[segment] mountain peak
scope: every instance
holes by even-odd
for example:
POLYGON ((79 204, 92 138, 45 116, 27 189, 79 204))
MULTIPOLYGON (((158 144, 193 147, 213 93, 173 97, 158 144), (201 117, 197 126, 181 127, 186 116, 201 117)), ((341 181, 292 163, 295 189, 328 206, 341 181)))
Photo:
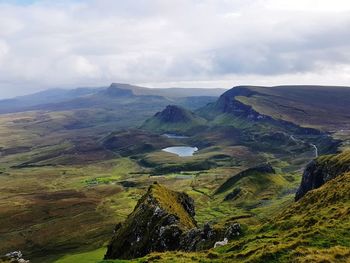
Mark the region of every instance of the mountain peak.
POLYGON ((206 123, 206 120, 198 116, 194 113, 188 110, 178 106, 172 105, 168 105, 165 109, 157 113, 152 117, 144 122, 142 128, 153 131, 162 132, 173 132, 181 134, 189 130, 202 125, 206 123))
POLYGON ((193 113, 185 109, 175 105, 168 105, 164 110, 155 114, 155 117, 159 119, 160 121, 164 122, 168 122, 172 123, 177 122, 190 122, 192 119, 194 115, 193 113))

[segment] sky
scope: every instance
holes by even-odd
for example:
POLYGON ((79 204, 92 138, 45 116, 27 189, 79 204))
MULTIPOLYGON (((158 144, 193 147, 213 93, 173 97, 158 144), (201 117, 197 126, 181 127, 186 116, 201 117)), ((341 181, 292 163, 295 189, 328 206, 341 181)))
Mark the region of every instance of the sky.
POLYGON ((213 87, 228 88, 238 85, 272 85, 295 84, 350 85, 350 1, 346 0, 165 0, 58 0, 54 1, 42 0, 0 0, 0 99, 51 88, 67 88, 91 86, 107 86, 113 82, 128 83, 152 87, 213 87))

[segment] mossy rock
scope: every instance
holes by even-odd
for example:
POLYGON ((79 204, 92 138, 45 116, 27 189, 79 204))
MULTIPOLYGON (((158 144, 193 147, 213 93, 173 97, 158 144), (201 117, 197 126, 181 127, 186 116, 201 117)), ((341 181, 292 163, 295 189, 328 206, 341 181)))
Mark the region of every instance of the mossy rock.
POLYGON ((153 183, 149 188, 147 192, 138 202, 134 210, 123 223, 119 225, 115 230, 115 234, 108 248, 105 259, 130 259, 144 256, 154 251, 160 252, 170 250, 175 250, 179 248, 180 244, 180 238, 183 233, 197 226, 195 219, 194 202, 187 194, 173 191, 157 183, 153 183))

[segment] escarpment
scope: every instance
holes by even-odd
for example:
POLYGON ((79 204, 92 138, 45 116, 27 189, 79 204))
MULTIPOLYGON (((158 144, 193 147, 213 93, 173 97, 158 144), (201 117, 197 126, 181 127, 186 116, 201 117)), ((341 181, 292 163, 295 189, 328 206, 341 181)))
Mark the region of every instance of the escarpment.
POLYGON ((328 155, 322 156, 310 162, 306 168, 303 174, 302 179, 300 186, 297 191, 295 198, 296 201, 302 198, 307 192, 318 188, 324 184, 328 181, 346 172, 350 171, 350 150, 342 153, 334 155, 328 155))

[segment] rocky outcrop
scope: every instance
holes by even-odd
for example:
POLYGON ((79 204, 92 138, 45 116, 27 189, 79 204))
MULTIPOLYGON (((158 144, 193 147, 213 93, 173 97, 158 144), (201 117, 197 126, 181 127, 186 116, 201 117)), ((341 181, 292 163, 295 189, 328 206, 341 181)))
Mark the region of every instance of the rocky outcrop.
POLYGON ((3 256, 0 256, 0 263, 30 263, 30 261, 28 260, 23 259, 23 255, 21 251, 14 251, 7 254, 3 256))
POLYGON ((185 134, 189 131, 198 129, 198 127, 203 127, 207 121, 194 113, 184 108, 178 106, 172 105, 168 105, 165 109, 157 113, 153 116, 145 121, 141 127, 142 129, 149 130, 154 132, 159 133, 169 132, 177 134, 185 134))
POLYGON ((257 112, 250 106, 242 103, 236 99, 236 96, 242 96, 249 97, 258 93, 252 90, 247 87, 242 86, 238 86, 229 90, 222 94, 216 103, 215 108, 219 111, 225 113, 230 113, 240 117, 248 117, 246 118, 257 120, 266 118, 267 116, 262 115, 257 112))
POLYGON ((194 219, 195 212, 194 207, 194 202, 187 194, 172 191, 157 183, 153 183, 149 188, 146 194, 140 199, 132 213, 128 217, 124 223, 117 226, 114 237, 109 245, 105 258, 108 259, 128 259, 141 257, 153 251, 160 251, 175 250, 179 248, 182 234, 197 226, 196 222, 194 219))
POLYGON ((187 194, 173 191, 157 183, 153 183, 149 188, 146 194, 138 202, 134 210, 123 223, 116 224, 115 233, 108 247, 105 259, 130 259, 144 256, 151 252, 159 252, 176 250, 189 251, 194 251, 212 248, 216 242, 226 239, 231 240, 242 235, 242 231, 241 226, 237 223, 228 223, 223 227, 214 227, 207 223, 201 228, 197 227, 197 224, 194 218, 195 214, 194 201, 187 194))
POLYGON ((195 115, 191 112, 180 107, 173 105, 168 105, 164 110, 155 114, 155 117, 159 119, 160 121, 164 122, 168 122, 172 123, 177 122, 190 122, 194 116, 195 115))
POLYGON ((181 237, 180 248, 181 250, 190 252, 191 251, 197 251, 209 249, 214 247, 216 243, 222 240, 232 240, 241 236, 243 232, 239 223, 228 223, 223 227, 215 227, 208 223, 207 223, 201 228, 194 228, 187 232, 181 237))
POLYGON ((310 162, 305 169, 303 174, 301 183, 296 193, 295 200, 297 201, 303 197, 308 191, 318 188, 324 184, 328 181, 350 170, 350 151, 335 155, 330 155, 322 156, 310 162))

